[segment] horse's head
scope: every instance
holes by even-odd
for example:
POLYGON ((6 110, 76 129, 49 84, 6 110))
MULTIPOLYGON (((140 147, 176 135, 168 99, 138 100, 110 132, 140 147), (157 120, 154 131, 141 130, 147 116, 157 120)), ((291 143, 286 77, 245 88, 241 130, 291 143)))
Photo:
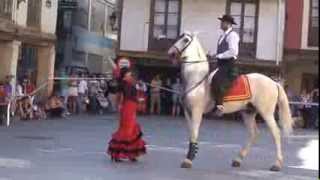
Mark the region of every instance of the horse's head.
POLYGON ((168 54, 173 63, 180 63, 194 61, 203 61, 207 60, 204 52, 197 37, 194 33, 192 33, 184 32, 178 39, 170 49, 169 48, 168 54))

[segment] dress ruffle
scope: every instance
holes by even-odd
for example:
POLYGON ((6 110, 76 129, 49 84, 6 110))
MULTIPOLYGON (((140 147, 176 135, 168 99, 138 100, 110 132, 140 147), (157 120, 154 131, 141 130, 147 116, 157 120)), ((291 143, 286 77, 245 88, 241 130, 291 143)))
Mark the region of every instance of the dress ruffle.
POLYGON ((107 152, 112 158, 117 159, 130 159, 137 158, 137 157, 146 153, 145 142, 142 138, 143 134, 138 127, 138 131, 136 131, 134 138, 128 139, 130 138, 124 137, 122 133, 118 132, 115 133, 109 143, 109 146, 107 152))

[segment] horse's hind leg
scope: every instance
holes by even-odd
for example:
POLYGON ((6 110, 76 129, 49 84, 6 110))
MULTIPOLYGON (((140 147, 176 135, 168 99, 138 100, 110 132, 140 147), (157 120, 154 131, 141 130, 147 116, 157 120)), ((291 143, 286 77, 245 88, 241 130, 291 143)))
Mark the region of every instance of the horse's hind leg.
POLYGON ((248 129, 249 137, 246 143, 241 149, 239 155, 233 160, 232 165, 234 167, 238 167, 240 166, 242 161, 248 154, 252 145, 256 142, 258 135, 258 130, 255 118, 257 113, 256 112, 248 113, 245 112, 241 113, 242 117, 247 128, 248 129))
POLYGON ((280 171, 282 167, 283 163, 283 158, 281 146, 281 135, 280 130, 274 118, 273 112, 269 114, 261 114, 264 119, 265 119, 266 123, 268 126, 270 130, 273 137, 274 143, 275 141, 276 149, 276 159, 275 164, 269 169, 272 171, 280 171))

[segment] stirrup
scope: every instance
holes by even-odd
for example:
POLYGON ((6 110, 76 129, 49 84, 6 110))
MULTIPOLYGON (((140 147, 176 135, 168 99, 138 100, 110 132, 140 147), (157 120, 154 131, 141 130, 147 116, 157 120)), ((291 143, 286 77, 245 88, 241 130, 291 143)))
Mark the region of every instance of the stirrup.
MULTIPOLYGON (((219 107, 216 107, 220 105, 216 105, 213 110, 214 114, 219 117, 222 117, 223 115, 223 111, 218 108, 219 107)), ((219 106, 224 106, 222 105, 221 105, 219 106)))

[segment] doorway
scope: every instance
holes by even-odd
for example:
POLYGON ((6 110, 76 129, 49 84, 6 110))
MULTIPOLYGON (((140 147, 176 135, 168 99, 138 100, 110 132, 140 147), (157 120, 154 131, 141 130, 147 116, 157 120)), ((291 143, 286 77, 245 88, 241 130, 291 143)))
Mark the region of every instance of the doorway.
POLYGON ((37 78, 37 48, 24 44, 22 44, 20 48, 19 53, 17 69, 17 77, 20 81, 26 77, 30 78, 31 82, 34 84, 36 84, 37 78))

